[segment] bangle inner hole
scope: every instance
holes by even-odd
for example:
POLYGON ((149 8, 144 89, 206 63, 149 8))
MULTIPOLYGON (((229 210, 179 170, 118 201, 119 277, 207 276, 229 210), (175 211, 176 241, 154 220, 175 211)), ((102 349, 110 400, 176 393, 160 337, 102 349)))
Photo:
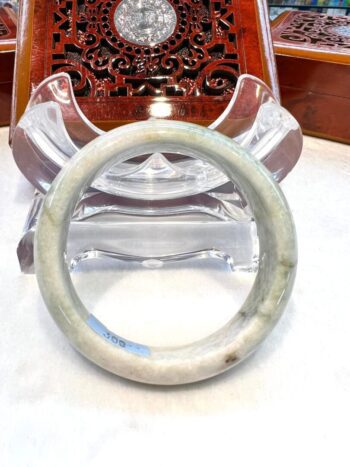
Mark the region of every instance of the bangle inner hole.
MULTIPOLYGON (((111 343, 141 355, 147 355, 151 346, 180 346, 202 339, 224 326, 239 310, 246 299, 253 285, 258 267, 259 245, 255 223, 244 200, 232 186, 195 200, 179 200, 166 203, 149 202, 147 207, 152 207, 156 215, 145 214, 131 215, 127 212, 110 214, 107 207, 91 217, 89 212, 80 224, 72 220, 68 238, 67 261, 71 268, 72 281, 81 300, 91 314, 88 323, 93 330, 111 343)), ((143 205, 139 200, 128 200, 129 208, 143 205)))

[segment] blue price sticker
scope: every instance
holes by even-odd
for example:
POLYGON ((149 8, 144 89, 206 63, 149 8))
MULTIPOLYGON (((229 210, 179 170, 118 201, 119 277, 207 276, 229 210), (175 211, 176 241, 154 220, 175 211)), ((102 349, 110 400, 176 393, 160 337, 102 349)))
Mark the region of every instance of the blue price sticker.
POLYGON ((102 337, 107 341, 113 345, 121 348, 131 353, 142 356, 150 356, 150 351, 149 347, 138 344, 131 341, 126 340, 115 334, 106 328, 95 316, 91 314, 88 319, 87 323, 96 333, 102 337))

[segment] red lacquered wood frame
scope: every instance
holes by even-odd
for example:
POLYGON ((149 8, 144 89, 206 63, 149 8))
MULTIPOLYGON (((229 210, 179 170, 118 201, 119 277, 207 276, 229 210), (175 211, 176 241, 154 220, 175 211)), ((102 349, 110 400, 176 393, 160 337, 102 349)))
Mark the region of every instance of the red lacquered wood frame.
POLYGON ((14 62, 15 58, 16 40, 16 26, 17 20, 15 11, 9 7, 0 7, 0 126, 8 125, 10 121, 11 100, 13 81, 14 62))
POLYGON ((350 127, 349 123, 350 107, 350 35, 341 35, 340 31, 350 31, 350 17, 335 17, 309 12, 286 12, 274 21, 272 27, 272 33, 276 56, 281 93, 282 103, 295 117, 301 125, 305 134, 326 138, 350 144, 350 127))
POLYGON ((165 41, 152 47, 136 45, 126 41, 117 31, 113 21, 114 12, 121 0, 22 0, 18 39, 17 72, 13 117, 14 126, 24 110, 32 90, 45 78, 55 72, 66 71, 72 76, 78 102, 86 116, 102 129, 107 130, 124 123, 160 116, 164 118, 186 120, 206 125, 212 122, 223 112, 233 93, 238 76, 244 73, 250 73, 264 80, 278 93, 275 64, 270 33, 266 0, 169 0, 177 13, 177 25, 173 34, 165 41))

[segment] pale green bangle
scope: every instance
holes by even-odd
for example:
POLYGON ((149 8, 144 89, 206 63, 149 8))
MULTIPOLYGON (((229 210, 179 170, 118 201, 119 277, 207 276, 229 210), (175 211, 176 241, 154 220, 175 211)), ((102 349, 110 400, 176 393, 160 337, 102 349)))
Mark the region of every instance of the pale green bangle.
POLYGON ((294 225, 285 197, 266 169, 229 138, 197 125, 180 122, 159 120, 141 122, 124 126, 103 135, 90 143, 78 152, 57 176, 46 197, 38 223, 35 239, 35 269, 41 292, 48 309, 60 328, 74 346, 86 357, 107 370, 126 378, 146 383, 167 385, 187 383, 205 379, 227 370, 247 357, 263 340, 270 332, 281 315, 290 296, 296 271, 297 251, 294 225), (65 259, 65 251, 70 220, 75 206, 83 191, 87 189, 101 170, 139 154, 153 153, 159 151, 172 153, 178 150, 183 154, 192 155, 211 163, 226 174, 239 188, 248 202, 257 225, 260 256, 258 272, 252 290, 240 310, 225 326, 206 338, 188 345, 175 347, 149 347, 126 340, 110 332, 85 308, 74 289, 65 259))

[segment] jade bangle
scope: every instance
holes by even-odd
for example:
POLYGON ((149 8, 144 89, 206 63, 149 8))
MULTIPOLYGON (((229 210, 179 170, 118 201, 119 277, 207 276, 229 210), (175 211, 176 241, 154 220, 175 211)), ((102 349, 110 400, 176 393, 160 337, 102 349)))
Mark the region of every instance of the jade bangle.
POLYGON ((270 332, 281 315, 290 296, 296 271, 297 251, 294 225, 287 203, 280 189, 266 169, 229 138, 202 127, 182 122, 157 120, 141 122, 124 126, 104 134, 81 149, 61 171, 52 185, 46 197, 37 226, 35 241, 35 266, 38 283, 47 308, 60 328, 77 350, 93 362, 109 371, 126 378, 146 383, 168 385, 188 383, 208 378, 225 371, 238 363, 251 354, 270 332), (190 344, 176 347, 150 347, 126 340, 109 331, 86 309, 74 289, 65 259, 65 252, 70 220, 75 206, 81 195, 91 184, 101 171, 137 155, 159 151, 178 152, 205 160, 224 172, 239 188, 248 202, 257 225, 260 257, 258 273, 250 293, 242 307, 225 326, 203 339, 190 344))

